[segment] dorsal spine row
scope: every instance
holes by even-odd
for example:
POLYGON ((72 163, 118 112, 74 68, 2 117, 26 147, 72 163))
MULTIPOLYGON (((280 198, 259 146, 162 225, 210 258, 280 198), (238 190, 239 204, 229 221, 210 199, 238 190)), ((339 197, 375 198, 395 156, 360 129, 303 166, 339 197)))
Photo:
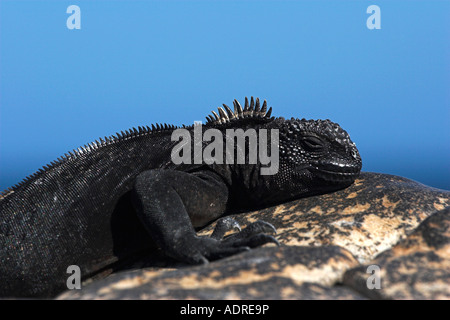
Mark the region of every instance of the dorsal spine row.
POLYGON ((206 116, 207 124, 222 124, 234 119, 253 118, 271 118, 272 108, 271 106, 267 111, 267 102, 265 99, 261 107, 259 98, 256 98, 256 102, 252 96, 250 102, 246 96, 245 99, 244 109, 241 105, 236 99, 233 102, 234 108, 234 112, 228 105, 224 104, 223 105, 224 108, 220 107, 218 109, 218 113, 212 110, 212 115, 206 116))

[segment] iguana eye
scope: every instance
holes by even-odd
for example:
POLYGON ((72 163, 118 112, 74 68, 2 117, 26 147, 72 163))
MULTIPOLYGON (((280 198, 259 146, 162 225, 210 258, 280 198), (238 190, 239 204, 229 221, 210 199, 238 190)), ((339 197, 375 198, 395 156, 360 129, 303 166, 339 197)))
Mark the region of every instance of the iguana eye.
POLYGON ((301 143, 304 149, 308 151, 312 151, 316 152, 321 150, 323 149, 323 145, 322 140, 314 136, 306 136, 308 137, 304 137, 301 141, 301 143))

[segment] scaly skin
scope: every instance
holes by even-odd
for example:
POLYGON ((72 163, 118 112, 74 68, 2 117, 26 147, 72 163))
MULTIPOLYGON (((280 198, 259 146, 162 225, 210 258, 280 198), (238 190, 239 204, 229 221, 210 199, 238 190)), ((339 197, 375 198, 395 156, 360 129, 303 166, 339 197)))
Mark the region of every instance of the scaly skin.
MULTIPOLYGON (((350 185, 358 176, 361 168, 361 160, 355 145, 344 130, 329 120, 289 120, 271 117, 265 101, 261 108, 259 99, 247 101, 244 108, 235 100, 233 111, 227 106, 210 116, 202 131, 213 128, 225 134, 226 129, 279 129, 279 171, 273 175, 260 175, 261 164, 173 164, 171 152, 178 142, 170 140, 175 127, 168 125, 135 129, 96 142, 68 154, 40 170, 17 185, 4 191, 0 197, 0 297, 51 297, 65 289, 68 265, 79 265, 83 279, 117 261, 149 248, 157 244, 167 255, 186 263, 197 264, 224 257, 276 240, 269 234, 274 227, 260 220, 230 238, 221 239, 226 230, 236 226, 225 219, 211 238, 197 237, 195 230, 235 210, 265 206, 296 198, 333 191, 350 185)), ((194 126, 185 127, 193 136, 194 126)))

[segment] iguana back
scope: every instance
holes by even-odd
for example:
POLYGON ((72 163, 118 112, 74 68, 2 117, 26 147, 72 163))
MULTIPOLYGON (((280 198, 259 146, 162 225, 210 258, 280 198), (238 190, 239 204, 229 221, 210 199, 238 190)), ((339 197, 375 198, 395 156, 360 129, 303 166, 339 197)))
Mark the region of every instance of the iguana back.
POLYGON ((0 296, 13 292, 27 292, 31 296, 45 292, 50 296, 64 288, 67 267, 72 264, 80 266, 84 275, 89 275, 114 262, 120 257, 138 252, 152 245, 150 238, 134 214, 129 214, 131 208, 126 204, 117 208, 118 200, 130 190, 136 176, 143 171, 154 168, 162 168, 170 164, 170 154, 172 143, 170 139, 172 127, 163 129, 142 128, 119 134, 115 137, 97 142, 73 152, 39 171, 15 187, 6 191, 0 199, 0 296), (48 283, 59 283, 52 290, 48 291, 48 283))

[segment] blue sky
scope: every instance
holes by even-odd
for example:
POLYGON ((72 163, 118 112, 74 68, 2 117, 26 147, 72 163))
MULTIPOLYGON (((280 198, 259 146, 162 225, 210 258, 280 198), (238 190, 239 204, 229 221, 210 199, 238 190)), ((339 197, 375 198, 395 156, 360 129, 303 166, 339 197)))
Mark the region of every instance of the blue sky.
POLYGON ((0 189, 5 189, 70 150, 98 138, 135 126, 157 123, 189 124, 202 119, 218 106, 253 95, 268 100, 275 116, 307 118, 330 118, 347 130, 359 148, 363 161, 363 170, 401 175, 438 188, 450 189, 450 18, 450 1, 178 1, 10 1, 0 0, 0 189), (81 8, 81 30, 70 30, 66 27, 67 7, 73 4, 81 8), (381 10, 381 30, 369 30, 366 25, 368 5, 377 4, 381 10))

